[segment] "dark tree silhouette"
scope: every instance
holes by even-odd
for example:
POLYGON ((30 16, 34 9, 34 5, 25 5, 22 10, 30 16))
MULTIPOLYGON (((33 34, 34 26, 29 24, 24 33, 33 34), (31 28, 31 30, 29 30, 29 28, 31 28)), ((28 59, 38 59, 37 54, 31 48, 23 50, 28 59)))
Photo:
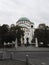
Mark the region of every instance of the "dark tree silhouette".
POLYGON ((40 23, 39 28, 36 29, 34 33, 34 37, 36 38, 37 36, 38 41, 38 45, 41 46, 40 42, 43 42, 43 46, 42 44, 43 47, 48 47, 49 41, 49 26, 48 28, 45 24, 41 24, 40 23))
POLYGON ((23 39, 24 33, 24 31, 20 29, 23 27, 19 26, 14 26, 10 28, 10 31, 12 31, 16 33, 17 43, 18 46, 22 45, 21 44, 21 36, 23 39))
POLYGON ((9 29, 9 26, 6 24, 2 24, 4 25, 0 26, 0 43, 1 41, 0 46, 2 46, 3 48, 5 39, 7 32, 8 34, 9 29))

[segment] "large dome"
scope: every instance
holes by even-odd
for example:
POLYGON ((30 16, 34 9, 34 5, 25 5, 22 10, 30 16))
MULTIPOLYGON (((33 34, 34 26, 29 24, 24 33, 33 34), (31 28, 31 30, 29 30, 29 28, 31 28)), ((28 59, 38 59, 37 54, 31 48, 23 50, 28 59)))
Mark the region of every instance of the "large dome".
POLYGON ((29 19, 25 17, 21 17, 17 22, 23 21, 27 21, 30 22, 30 20, 29 19))

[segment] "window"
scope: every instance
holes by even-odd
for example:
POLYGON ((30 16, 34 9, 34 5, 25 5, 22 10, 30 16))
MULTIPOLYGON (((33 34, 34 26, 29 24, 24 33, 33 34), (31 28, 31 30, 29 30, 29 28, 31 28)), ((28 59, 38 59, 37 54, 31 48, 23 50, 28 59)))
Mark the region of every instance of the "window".
POLYGON ((33 28, 33 25, 31 25, 31 28, 33 28))

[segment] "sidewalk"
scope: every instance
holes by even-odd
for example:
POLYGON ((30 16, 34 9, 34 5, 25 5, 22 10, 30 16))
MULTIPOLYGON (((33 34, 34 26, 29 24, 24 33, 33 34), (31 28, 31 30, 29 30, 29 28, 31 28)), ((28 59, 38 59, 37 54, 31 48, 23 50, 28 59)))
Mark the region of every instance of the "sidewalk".
POLYGON ((0 65, 26 65, 26 63, 21 61, 13 60, 2 60, 1 62, 0 60, 0 65))
POLYGON ((11 48, 7 49, 9 48, 0 49, 0 59, 14 59, 12 60, 11 61, 9 60, 0 61, 0 65, 5 65, 3 64, 7 65, 8 62, 8 65, 24 65, 25 63, 24 62, 14 61, 13 60, 26 60, 26 54, 30 55, 29 56, 31 65, 32 64, 35 64, 40 65, 40 63, 44 62, 48 64, 46 65, 49 65, 49 48, 37 48, 32 46, 24 47, 26 46, 23 46, 15 48, 11 48), (28 52, 29 52, 30 53, 28 53, 28 52), (35 52, 35 53, 34 54, 34 52, 35 52), (47 52, 47 53, 46 54, 46 52, 47 52))
POLYGON ((0 49, 0 52, 5 51, 12 51, 23 52, 23 51, 28 52, 49 52, 49 48, 45 48, 39 47, 35 48, 37 47, 30 46, 24 47, 26 46, 20 46, 19 48, 19 46, 16 48, 8 48, 0 49))
POLYGON ((29 47, 21 46, 23 47, 18 47, 14 50, 17 51, 24 51, 28 52, 26 51, 35 52, 33 51, 37 52, 41 52, 45 51, 48 52, 49 50, 49 48, 44 48, 40 47, 42 48, 38 47, 28 46, 29 47))

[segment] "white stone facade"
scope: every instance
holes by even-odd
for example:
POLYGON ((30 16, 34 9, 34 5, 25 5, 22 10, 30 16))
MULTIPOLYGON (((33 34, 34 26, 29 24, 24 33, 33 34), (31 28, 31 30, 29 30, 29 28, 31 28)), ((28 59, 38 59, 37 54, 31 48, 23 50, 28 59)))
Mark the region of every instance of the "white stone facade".
MULTIPOLYGON (((24 36, 24 44, 28 43, 27 42, 27 37, 28 39, 29 44, 33 44, 31 42, 34 35, 34 23, 33 23, 28 19, 24 17, 22 18, 21 18, 15 23, 17 24, 15 25, 22 26, 22 30, 24 30, 25 31, 24 36)), ((23 40, 21 38, 21 42, 23 45, 23 40)))

